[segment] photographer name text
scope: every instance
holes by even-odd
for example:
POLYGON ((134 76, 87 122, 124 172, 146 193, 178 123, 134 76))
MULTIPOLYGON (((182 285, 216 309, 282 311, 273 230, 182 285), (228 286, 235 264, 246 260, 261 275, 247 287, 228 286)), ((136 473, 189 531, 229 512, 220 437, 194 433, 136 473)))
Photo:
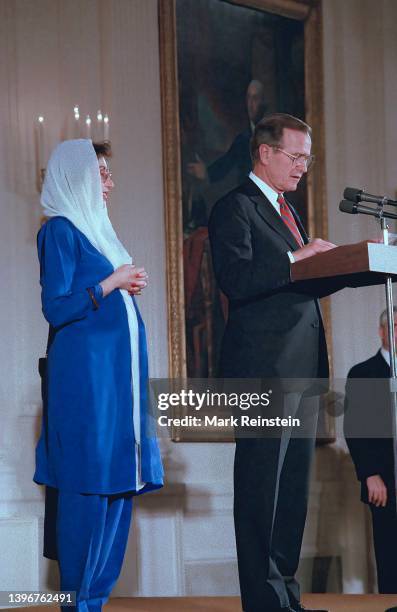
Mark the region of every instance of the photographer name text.
POLYGON ((179 418, 160 415, 157 420, 160 427, 187 427, 192 428, 213 427, 217 428, 234 427, 301 427, 300 419, 289 416, 285 417, 276 417, 272 418, 260 417, 251 417, 247 415, 241 415, 237 417, 231 416, 226 418, 218 417, 217 415, 200 417, 196 416, 188 415, 179 418))

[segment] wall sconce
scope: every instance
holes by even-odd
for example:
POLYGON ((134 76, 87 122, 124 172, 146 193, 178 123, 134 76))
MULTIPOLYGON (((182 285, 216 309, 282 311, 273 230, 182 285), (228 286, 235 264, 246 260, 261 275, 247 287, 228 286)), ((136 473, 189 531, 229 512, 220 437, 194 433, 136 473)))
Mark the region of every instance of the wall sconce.
POLYGON ((45 172, 45 151, 44 128, 44 117, 40 115, 37 122, 37 141, 36 145, 37 157, 37 185, 40 192, 44 180, 45 172))
POLYGON ((81 124, 79 106, 74 106, 74 130, 75 138, 79 138, 83 137, 90 138, 95 141, 109 140, 109 118, 107 114, 103 115, 101 110, 97 110, 96 123, 93 124, 90 114, 86 114, 85 124, 84 128, 81 124))

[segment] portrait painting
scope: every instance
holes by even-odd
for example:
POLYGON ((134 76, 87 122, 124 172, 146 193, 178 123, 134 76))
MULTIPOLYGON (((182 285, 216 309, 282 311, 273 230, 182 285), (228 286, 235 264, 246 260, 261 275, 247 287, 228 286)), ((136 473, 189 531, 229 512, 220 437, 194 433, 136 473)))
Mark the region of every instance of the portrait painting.
POLYGON ((325 216, 320 196, 313 207, 313 191, 323 172, 321 86, 321 62, 311 54, 319 35, 319 5, 300 0, 292 0, 287 7, 281 0, 264 0, 233 2, 221 0, 163 0, 159 2, 165 204, 166 212, 168 290, 170 322, 169 339, 170 377, 207 378, 216 377, 222 337, 228 314, 228 300, 217 285, 213 273, 208 232, 208 222, 213 206, 219 199, 244 181, 251 169, 250 142, 256 123, 268 113, 279 112, 288 113, 308 122, 315 122, 317 139, 312 150, 317 158, 312 173, 303 179, 297 191, 287 195, 290 202, 294 205, 309 233, 326 234, 325 216))
MULTIPOLYGON (((186 365, 188 377, 216 377, 219 348, 227 312, 227 300, 217 287, 213 275, 209 250, 207 226, 212 207, 217 200, 242 182, 251 170, 250 140, 256 123, 267 113, 276 111, 289 113, 304 119, 304 28, 302 22, 266 12, 212 0, 176 0, 176 10, 182 193, 182 207, 186 332, 186 365)), ((305 191, 303 187, 298 195, 297 204, 303 218, 307 217, 305 191)))

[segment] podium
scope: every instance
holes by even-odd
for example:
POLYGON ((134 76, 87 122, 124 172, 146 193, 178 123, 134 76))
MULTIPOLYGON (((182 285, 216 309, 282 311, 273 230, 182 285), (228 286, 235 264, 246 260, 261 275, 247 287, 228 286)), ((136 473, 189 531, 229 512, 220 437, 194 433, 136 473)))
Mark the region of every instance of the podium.
POLYGON ((333 249, 291 264, 291 280, 295 282, 300 281, 341 277, 341 288, 344 280, 347 287, 355 287, 380 284, 385 282, 385 275, 390 275, 397 280, 397 246, 392 246, 381 243, 363 241, 356 244, 340 246, 333 249))

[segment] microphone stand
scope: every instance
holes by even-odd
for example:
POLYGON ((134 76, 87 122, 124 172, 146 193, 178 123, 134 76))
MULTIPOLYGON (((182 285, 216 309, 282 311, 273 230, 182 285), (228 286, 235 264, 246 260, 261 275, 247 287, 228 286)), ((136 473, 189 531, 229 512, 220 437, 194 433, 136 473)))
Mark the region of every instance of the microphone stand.
MULTIPOLYGON (((394 323, 393 293, 392 290, 392 276, 387 274, 385 278, 385 285, 387 312, 388 337, 389 343, 390 367, 390 376, 389 387, 391 396, 392 414, 393 439, 394 459, 394 469, 395 483, 397 483, 397 382, 396 353, 394 323)), ((386 219, 383 215, 383 208, 379 215, 383 237, 383 244, 389 245, 389 227, 386 219)), ((397 504, 396 511, 397 513, 397 504)))
MULTIPOLYGON (((394 326, 394 313, 392 283, 392 276, 389 274, 385 274, 385 286, 387 310, 387 317, 389 348, 390 362, 390 368, 389 389, 391 397, 392 415, 392 422, 393 440, 395 489, 397 484, 397 383, 396 352, 394 326)), ((349 196, 357 196, 355 189, 352 194, 346 193, 346 189, 344 195, 349 199, 342 200, 339 207, 341 211, 353 214, 359 213, 369 215, 379 219, 382 231, 384 244, 389 246, 389 227, 387 223, 387 219, 397 219, 397 215, 383 210, 385 205, 396 205, 395 201, 388 200, 386 197, 381 200, 375 196, 366 196, 376 198, 377 209, 373 209, 362 205, 349 196)), ((397 499, 395 509, 397 514, 397 499)), ((374 200, 367 200, 371 202, 374 200)))

